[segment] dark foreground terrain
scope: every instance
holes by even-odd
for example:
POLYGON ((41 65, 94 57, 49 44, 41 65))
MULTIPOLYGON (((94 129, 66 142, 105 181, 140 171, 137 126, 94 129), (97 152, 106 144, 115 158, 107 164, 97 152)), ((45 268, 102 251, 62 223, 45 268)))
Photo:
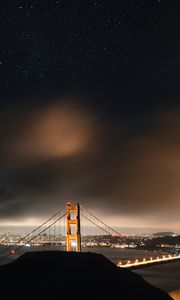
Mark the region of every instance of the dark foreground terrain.
POLYGON ((70 253, 69 252, 42 252, 26 253, 11 264, 0 266, 0 274, 1 294, 5 295, 4 299, 52 299, 56 297, 55 299, 143 299, 162 300, 171 299, 166 293, 152 286, 142 279, 139 275, 135 274, 130 271, 123 269, 117 267, 102 255, 90 253, 70 253))

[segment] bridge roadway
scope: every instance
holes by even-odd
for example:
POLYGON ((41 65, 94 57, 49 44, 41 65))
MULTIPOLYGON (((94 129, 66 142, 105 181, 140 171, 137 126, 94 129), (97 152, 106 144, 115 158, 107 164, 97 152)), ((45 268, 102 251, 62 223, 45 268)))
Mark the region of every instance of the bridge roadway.
POLYGON ((117 265, 118 267, 129 268, 135 268, 142 267, 148 265, 159 264, 167 262, 172 262, 176 260, 180 260, 180 254, 176 255, 172 255, 168 254, 170 255, 163 255, 162 257, 152 258, 152 256, 149 260, 145 258, 142 259, 144 260, 140 260, 136 259, 135 261, 129 261, 126 263, 119 262, 117 265))

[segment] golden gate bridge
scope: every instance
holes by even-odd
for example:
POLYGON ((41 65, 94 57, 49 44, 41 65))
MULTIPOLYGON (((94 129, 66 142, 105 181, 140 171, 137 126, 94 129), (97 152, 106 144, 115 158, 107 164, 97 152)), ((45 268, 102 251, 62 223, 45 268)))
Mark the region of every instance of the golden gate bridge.
POLYGON ((168 262, 180 259, 180 254, 174 254, 174 255, 167 253, 162 255, 155 252, 149 257, 137 258, 137 250, 129 249, 124 249, 120 246, 116 248, 112 248, 112 240, 117 241, 121 243, 123 239, 123 235, 118 231, 105 223, 105 222, 101 220, 85 207, 78 204, 70 204, 68 201, 67 205, 53 215, 29 233, 27 234, 11 245, 6 247, 0 251, 0 263, 3 264, 8 262, 14 259, 28 251, 33 251, 33 249, 45 251, 58 250, 70 252, 74 251, 77 252, 83 252, 85 251, 98 253, 102 254, 114 262, 117 266, 125 268, 139 268, 146 265, 159 264, 168 262), (30 246, 33 242, 33 247, 30 246))

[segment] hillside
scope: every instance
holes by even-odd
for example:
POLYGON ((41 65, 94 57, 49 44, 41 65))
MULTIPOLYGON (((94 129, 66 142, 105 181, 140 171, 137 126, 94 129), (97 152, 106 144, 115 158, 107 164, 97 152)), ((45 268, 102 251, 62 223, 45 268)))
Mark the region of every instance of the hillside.
POLYGON ((123 269, 117 267, 102 255, 89 253, 75 253, 57 252, 41 252, 27 253, 12 263, 0 267, 1 294, 4 288, 9 298, 17 296, 18 299, 32 296, 31 299, 37 299, 37 295, 41 295, 38 299, 46 298, 48 294, 52 295, 49 299, 56 295, 56 299, 80 299, 86 299, 88 296, 91 299, 139 299, 166 300, 171 299, 166 293, 152 286, 143 280, 139 275, 135 274, 130 271, 123 269))

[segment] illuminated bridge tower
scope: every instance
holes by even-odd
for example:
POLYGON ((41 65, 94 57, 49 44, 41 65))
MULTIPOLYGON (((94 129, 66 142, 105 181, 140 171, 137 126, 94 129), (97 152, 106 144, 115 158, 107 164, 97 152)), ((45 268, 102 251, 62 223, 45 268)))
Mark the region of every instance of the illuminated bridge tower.
POLYGON ((66 243, 67 241, 66 251, 70 252, 73 251, 77 252, 81 252, 81 242, 80 223, 80 208, 79 204, 73 205, 72 206, 69 202, 66 207, 67 209, 67 221, 66 225, 67 233, 66 243))

